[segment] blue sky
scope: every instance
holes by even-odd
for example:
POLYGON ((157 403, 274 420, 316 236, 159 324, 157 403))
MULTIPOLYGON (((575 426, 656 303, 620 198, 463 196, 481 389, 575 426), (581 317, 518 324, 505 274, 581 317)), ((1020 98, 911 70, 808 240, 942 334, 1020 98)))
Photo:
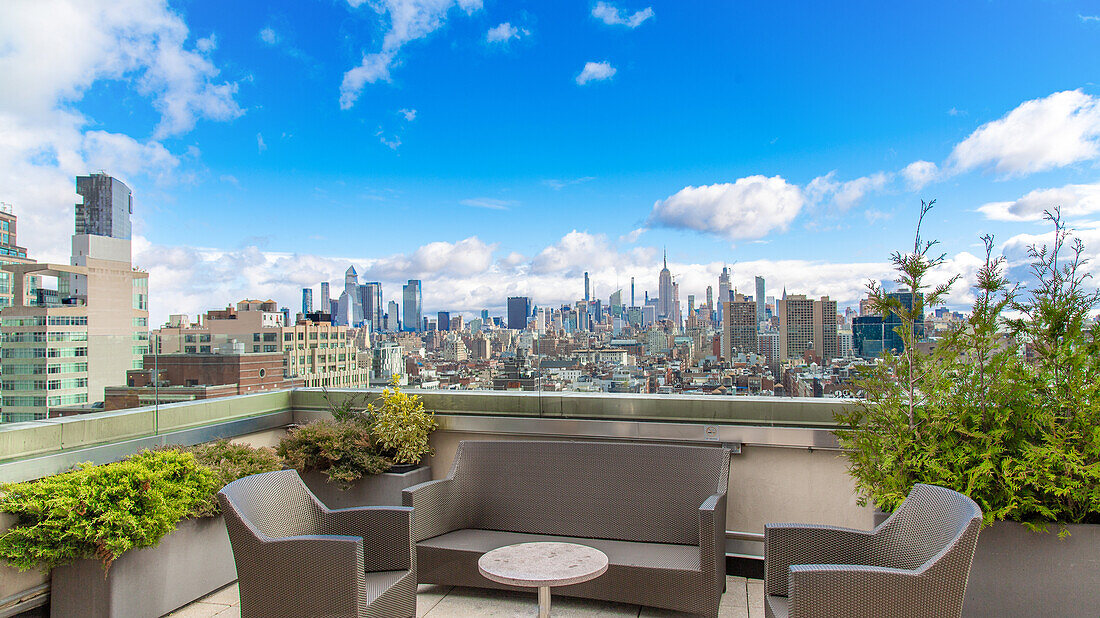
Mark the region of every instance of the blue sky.
MULTIPOLYGON (((941 239, 952 269, 970 276, 976 267, 978 234, 993 232, 1012 261, 1047 229, 1036 217, 1042 207, 1062 203, 1083 238, 1100 240, 1100 75, 1100 6, 1076 2, 890 3, 784 3, 515 2, 424 0, 268 2, 56 2, 6 2, 0 15, 0 93, 0 201, 13 203, 23 223, 21 239, 40 259, 65 260, 73 201, 73 175, 101 168, 124 179, 136 191, 136 263, 150 270, 154 318, 215 307, 245 296, 269 296, 296 308, 299 288, 339 277, 350 262, 396 299, 405 278, 423 278, 428 310, 500 308, 509 294, 531 294, 538 304, 557 304, 581 295, 580 272, 590 270, 603 298, 636 275, 639 289, 655 290, 661 250, 666 247, 683 296, 704 294, 724 263, 734 264, 734 283, 746 288, 754 273, 767 276, 771 289, 831 296, 854 305, 867 278, 883 276, 890 251, 906 248, 920 198, 939 200, 926 234, 941 239)), ((958 306, 968 301, 964 284, 951 299, 958 306)))

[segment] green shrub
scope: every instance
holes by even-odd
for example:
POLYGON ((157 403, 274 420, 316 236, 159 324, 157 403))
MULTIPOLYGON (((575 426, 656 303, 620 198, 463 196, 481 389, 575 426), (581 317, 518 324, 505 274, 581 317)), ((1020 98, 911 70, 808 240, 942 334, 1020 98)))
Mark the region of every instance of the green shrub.
POLYGON ((0 537, 0 556, 22 571, 38 568, 44 571, 85 558, 101 560, 106 571, 114 560, 130 549, 155 546, 163 536, 173 531, 179 521, 199 509, 218 488, 218 477, 212 470, 198 463, 194 455, 176 451, 151 452, 147 451, 123 461, 99 466, 83 464, 73 471, 28 482, 0 486, 0 511, 16 514, 17 524, 0 537))
POLYGON ((429 441, 430 433, 438 426, 433 413, 425 410, 420 396, 404 394, 398 387, 398 377, 394 376, 390 388, 385 388, 379 403, 372 404, 368 407, 370 428, 375 441, 385 454, 398 464, 418 464, 423 455, 432 453, 429 441))
POLYGON ((193 517, 213 517, 221 512, 216 496, 217 491, 229 483, 243 477, 282 469, 283 463, 273 449, 264 447, 257 448, 242 444, 234 444, 226 439, 214 442, 185 447, 177 446, 171 448, 193 454, 199 464, 209 467, 218 477, 218 485, 205 502, 192 512, 193 517))
POLYGON ((331 420, 316 421, 291 430, 281 441, 276 451, 286 464, 302 473, 313 471, 323 472, 329 480, 346 489, 363 476, 381 473, 388 469, 392 463, 381 454, 375 446, 368 426, 360 420, 331 420))
MULTIPOLYGON (((866 397, 857 408, 836 417, 845 428, 837 431, 863 505, 869 500, 884 511, 894 511, 916 483, 937 484, 968 494, 982 508, 986 524, 999 520, 1020 521, 1037 529, 1049 522, 1100 523, 1100 348, 1095 334, 1085 330, 1085 321, 1100 299, 1084 291, 1083 246, 1077 241, 1071 259, 1065 259, 1066 230, 1057 214, 1051 214, 1056 233, 1051 247, 1031 247, 1032 272, 1038 283, 1025 298, 1004 276, 1004 259, 992 257, 993 237, 985 236, 986 261, 978 273, 974 305, 966 323, 954 329, 931 354, 917 354, 912 325, 918 311, 898 313, 903 324, 896 330, 905 342, 906 352, 900 355, 887 354, 859 380, 866 397), (1004 315, 1010 308, 1020 317, 1009 320, 1004 315)), ((920 292, 926 272, 943 262, 926 254, 931 245, 917 242, 914 253, 894 258, 900 282, 920 292)), ((872 296, 881 312, 897 310, 884 304, 872 283, 872 296)))

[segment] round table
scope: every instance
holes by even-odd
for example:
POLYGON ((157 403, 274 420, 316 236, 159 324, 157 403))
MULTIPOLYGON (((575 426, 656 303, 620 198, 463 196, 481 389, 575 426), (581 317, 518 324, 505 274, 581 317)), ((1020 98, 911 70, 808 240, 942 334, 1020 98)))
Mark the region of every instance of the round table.
POLYGON ((546 542, 535 542, 506 546, 485 553, 478 561, 479 572, 493 582, 523 587, 538 587, 539 618, 548 618, 550 607, 550 587, 575 584, 591 580, 604 573, 608 567, 608 557, 601 551, 587 546, 570 543, 546 542))

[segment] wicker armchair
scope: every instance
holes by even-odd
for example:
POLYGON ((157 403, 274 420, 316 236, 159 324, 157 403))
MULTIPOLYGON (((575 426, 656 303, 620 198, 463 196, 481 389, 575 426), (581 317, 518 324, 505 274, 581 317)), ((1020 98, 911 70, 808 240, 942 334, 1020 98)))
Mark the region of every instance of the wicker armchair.
POLYGON ((415 556, 411 540, 411 509, 403 507, 364 507, 330 510, 318 501, 292 469, 249 476, 230 483, 218 493, 231 542, 239 580, 242 617, 304 617, 308 616, 402 618, 415 616, 416 591, 415 556))
POLYGON ((765 606, 767 618, 871 616, 882 617, 961 616, 964 593, 982 519, 980 508, 966 495, 937 486, 917 484, 897 511, 871 532, 817 525, 772 524, 765 526, 765 606))

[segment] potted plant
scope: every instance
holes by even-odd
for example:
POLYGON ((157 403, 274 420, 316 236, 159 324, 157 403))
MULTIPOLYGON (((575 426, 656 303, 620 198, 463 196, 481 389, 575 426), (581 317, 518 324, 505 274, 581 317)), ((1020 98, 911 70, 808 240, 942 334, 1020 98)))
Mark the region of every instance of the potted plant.
POLYGON ((16 515, 19 522, 0 537, 0 556, 21 570, 38 569, 51 572, 51 614, 55 616, 160 616, 235 581, 236 573, 226 531, 215 497, 219 488, 238 477, 281 468, 273 452, 223 442, 193 447, 180 447, 143 452, 119 462, 96 466, 80 465, 75 470, 33 481, 4 486, 0 491, 0 510, 16 515))
MULTIPOLYGON (((926 284, 927 275, 944 260, 929 253, 934 244, 918 241, 912 254, 894 254, 899 282, 916 292, 929 291, 922 304, 917 296, 910 312, 871 283, 871 297, 880 313, 894 312, 902 320, 897 330, 906 347, 900 354, 887 353, 860 381, 866 397, 861 406, 836 418, 846 428, 837 431, 863 504, 869 500, 885 511, 893 511, 916 482, 941 485, 967 494, 981 506, 985 519, 967 589, 965 615, 1016 615, 1040 609, 1044 615, 1100 615, 1100 576, 1096 567, 1100 553, 1100 383, 1100 340, 1085 326, 1100 297, 1086 288, 1084 248, 1079 239, 1069 246, 1069 232, 1056 211, 1047 215, 1055 230, 1048 245, 1030 247, 1031 279, 1026 293, 1007 279, 1004 258, 993 258, 993 237, 983 237, 987 256, 977 274, 974 304, 968 320, 949 333, 932 352, 919 353, 915 326, 924 308, 942 299, 956 279, 934 288, 926 284)), ((922 205, 921 220, 932 205, 922 205)))
POLYGON ((358 394, 338 401, 325 390, 323 394, 334 418, 313 422, 290 430, 277 447, 277 451, 289 466, 299 471, 305 483, 320 500, 331 508, 370 505, 401 505, 401 490, 431 479, 430 468, 415 466, 423 455, 430 452, 428 437, 435 424, 434 415, 424 409, 419 397, 406 395, 396 388, 396 377, 392 389, 385 389, 379 401, 363 407, 358 394), (393 468, 401 464, 415 464, 410 468, 393 468))

